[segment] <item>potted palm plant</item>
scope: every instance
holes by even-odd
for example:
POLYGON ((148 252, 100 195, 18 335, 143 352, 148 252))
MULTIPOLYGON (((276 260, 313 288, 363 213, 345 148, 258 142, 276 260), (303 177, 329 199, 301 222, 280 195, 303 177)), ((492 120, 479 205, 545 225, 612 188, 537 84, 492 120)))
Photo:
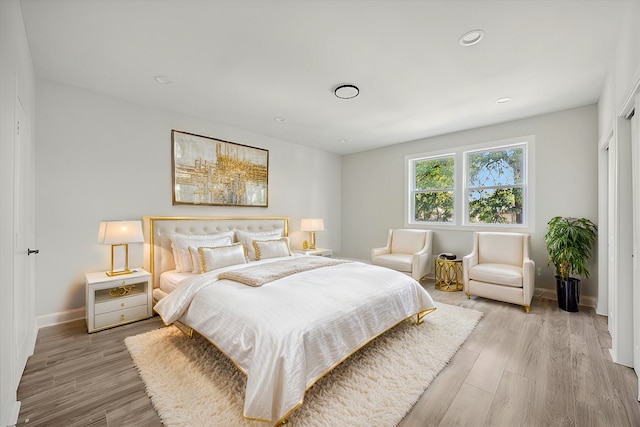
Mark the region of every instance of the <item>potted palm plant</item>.
POLYGON ((549 256, 548 264, 553 264, 555 268, 558 302, 559 307, 565 311, 574 312, 578 311, 580 279, 571 276, 575 275, 589 277, 589 271, 587 263, 591 256, 592 248, 597 236, 597 227, 589 219, 556 216, 547 223, 547 232, 544 238, 549 256))

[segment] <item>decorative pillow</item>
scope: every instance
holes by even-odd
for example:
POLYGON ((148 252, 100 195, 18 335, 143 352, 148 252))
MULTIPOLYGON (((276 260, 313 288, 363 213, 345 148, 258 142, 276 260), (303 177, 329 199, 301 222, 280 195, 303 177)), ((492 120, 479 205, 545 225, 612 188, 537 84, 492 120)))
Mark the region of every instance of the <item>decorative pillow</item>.
POLYGON ((233 241, 234 231, 230 231, 221 233, 209 235, 192 235, 176 233, 171 235, 172 247, 174 254, 174 259, 177 272, 193 272, 193 263, 189 250, 189 246, 197 247, 204 246, 219 246, 230 245, 233 241))
POLYGON ((256 240, 266 241, 269 240, 276 240, 281 238, 283 233, 283 229, 279 229, 275 230, 260 232, 254 232, 239 230, 235 230, 236 240, 239 242, 244 243, 247 249, 248 253, 248 259, 252 261, 256 259, 255 252, 253 245, 253 241, 256 240))
POLYGON ((291 256, 289 244, 289 240, 286 236, 277 240, 269 240, 265 241, 261 240, 253 240, 253 244, 256 260, 280 257, 291 256))
POLYGON ((235 243, 231 245, 215 247, 199 247, 198 252, 200 256, 201 266, 202 272, 206 272, 227 266, 247 263, 246 250, 244 244, 240 243, 235 243))
MULTIPOLYGON (((198 250, 200 248, 192 246, 189 246, 189 250, 193 267, 192 273, 196 274, 200 274, 204 272, 202 269, 202 264, 201 257, 198 250)), ((222 245, 212 246, 208 248, 222 247, 231 245, 230 238, 229 241, 222 245)))

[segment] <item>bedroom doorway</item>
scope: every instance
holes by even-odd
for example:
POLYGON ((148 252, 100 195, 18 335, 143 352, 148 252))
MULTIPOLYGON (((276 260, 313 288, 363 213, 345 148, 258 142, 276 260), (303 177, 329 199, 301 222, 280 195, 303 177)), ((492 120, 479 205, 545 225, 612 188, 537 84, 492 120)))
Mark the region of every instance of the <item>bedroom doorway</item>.
POLYGON ((20 96, 17 95, 15 103, 14 136, 14 171, 13 194, 14 201, 13 224, 14 239, 13 244, 13 308, 14 320, 15 368, 14 385, 16 389, 28 358, 31 354, 35 340, 34 287, 34 257, 27 254, 28 248, 34 249, 34 167, 31 134, 31 122, 27 114, 20 96))

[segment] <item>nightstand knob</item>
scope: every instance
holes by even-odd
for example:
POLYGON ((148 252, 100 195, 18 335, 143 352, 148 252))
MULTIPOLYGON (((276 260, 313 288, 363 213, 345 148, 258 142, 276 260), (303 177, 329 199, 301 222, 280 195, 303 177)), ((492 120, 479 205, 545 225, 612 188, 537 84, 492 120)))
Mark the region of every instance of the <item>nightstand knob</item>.
POLYGON ((123 279, 122 284, 122 286, 125 286, 126 283, 123 279))
POLYGON ((124 307, 126 305, 123 303, 121 303, 121 307, 124 307))
POLYGON ((121 314, 120 318, 121 316, 121 320, 124 320, 125 319, 125 315, 123 314, 121 314))

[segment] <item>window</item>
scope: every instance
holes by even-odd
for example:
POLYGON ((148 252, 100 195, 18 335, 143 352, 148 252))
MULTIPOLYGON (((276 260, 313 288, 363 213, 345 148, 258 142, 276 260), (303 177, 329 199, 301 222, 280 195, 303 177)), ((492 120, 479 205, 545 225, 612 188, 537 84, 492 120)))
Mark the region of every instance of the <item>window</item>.
POLYGON ((412 162, 413 174, 413 217, 415 221, 426 222, 454 223, 455 171, 455 156, 449 156, 417 159, 412 162))
POLYGON ((476 224, 515 224, 522 225, 524 221, 524 179, 525 145, 507 147, 470 152, 465 152, 466 177, 465 182, 465 202, 466 222, 476 224))
POLYGON ((440 226, 448 228, 485 227, 523 229, 533 232, 533 191, 529 183, 533 181, 533 135, 527 137, 457 148, 454 152, 436 152, 407 156, 407 214, 405 226, 417 225, 440 226))

